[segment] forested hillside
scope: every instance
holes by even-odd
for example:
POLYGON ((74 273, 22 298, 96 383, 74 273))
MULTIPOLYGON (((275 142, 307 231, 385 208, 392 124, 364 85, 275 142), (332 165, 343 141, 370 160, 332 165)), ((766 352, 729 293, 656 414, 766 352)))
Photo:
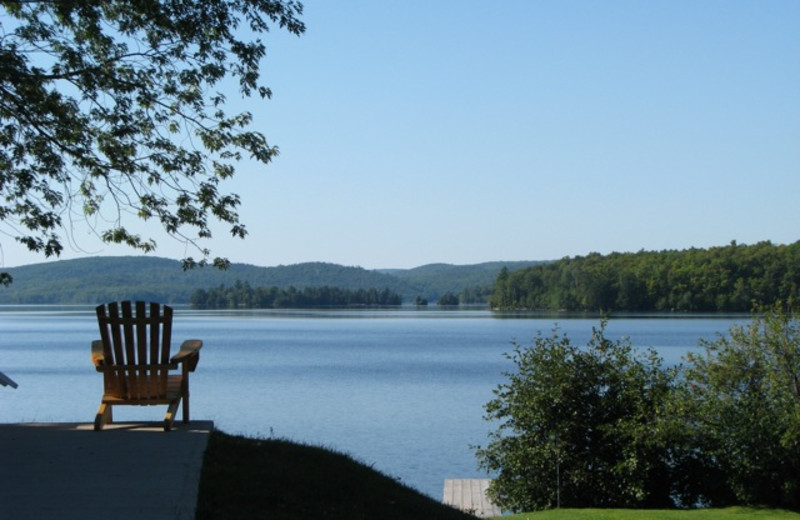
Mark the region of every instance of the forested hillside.
POLYGON ((266 268, 243 264, 232 264, 228 270, 222 271, 208 267, 184 271, 179 261, 143 256, 130 257, 100 257, 52 262, 8 269, 14 280, 12 286, 0 288, 0 303, 16 303, 37 304, 52 303, 93 304, 98 302, 127 299, 154 300, 171 303, 189 303, 192 294, 197 290, 223 286, 234 286, 238 281, 256 287, 303 288, 329 285, 348 290, 378 288, 388 288, 401 294, 415 293, 417 289, 395 278, 375 271, 324 263, 310 263, 266 268))
POLYGON ((448 294, 457 296, 460 304, 484 303, 488 302, 495 279, 503 267, 511 271, 539 264, 543 262, 530 261, 502 262, 498 261, 471 265, 459 265, 436 263, 405 270, 397 269, 379 271, 404 281, 418 290, 418 295, 426 298, 432 302, 437 301, 444 295, 448 294))
MULTIPOLYGON (((7 269, 13 278, 11 286, 0 287, 0 304, 94 304, 99 302, 127 299, 154 300, 171 303, 189 303, 194 291, 236 286, 236 282, 256 288, 302 289, 328 287, 347 291, 370 290, 388 290, 401 296, 404 303, 412 303, 418 296, 434 302, 445 292, 477 292, 471 287, 479 285, 485 302, 497 275, 504 264, 481 264, 474 266, 456 266, 440 264, 408 270, 371 270, 321 262, 272 267, 261 267, 243 264, 234 264, 226 271, 206 268, 183 271, 179 261, 147 256, 98 257, 50 262, 7 269)), ((509 263, 510 269, 518 263, 509 263)))
POLYGON ((800 283, 800 241, 787 245, 775 245, 768 241, 749 246, 735 243, 722 247, 676 251, 600 254, 568 258, 513 272, 502 270, 496 281, 490 303, 494 309, 537 309, 579 311, 636 311, 749 312, 758 304, 771 304, 778 300, 797 300, 800 283))

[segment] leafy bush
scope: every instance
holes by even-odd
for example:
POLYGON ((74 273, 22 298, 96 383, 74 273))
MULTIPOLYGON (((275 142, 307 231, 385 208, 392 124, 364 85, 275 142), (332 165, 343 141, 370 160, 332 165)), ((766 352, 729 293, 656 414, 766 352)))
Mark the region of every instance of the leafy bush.
POLYGON ((516 346, 509 356, 516 366, 516 372, 506 374, 509 380, 495 389, 495 398, 486 405, 487 420, 500 422, 486 447, 475 450, 481 467, 497 476, 490 490, 493 499, 504 508, 514 511, 542 510, 559 505, 567 507, 683 507, 745 505, 800 510, 800 325, 779 306, 753 318, 749 326, 734 325, 728 334, 713 341, 700 341, 704 351, 688 356, 686 366, 667 368, 652 350, 638 351, 627 340, 611 341, 604 337, 604 321, 584 348, 576 346, 556 329, 550 337, 537 336, 533 347, 516 346))
POLYGON ((491 473, 498 472, 490 490, 493 499, 504 508, 514 511, 538 510, 561 505, 568 507, 662 507, 673 505, 666 477, 669 470, 666 446, 658 431, 674 381, 674 371, 663 369, 655 351, 637 352, 628 340, 611 341, 604 336, 605 320, 594 332, 586 348, 577 346, 555 329, 550 337, 536 336, 533 347, 523 348, 516 344, 513 353, 507 356, 516 364, 517 372, 506 374, 509 380, 495 390, 496 397, 486 405, 487 419, 500 421, 499 429, 491 435, 488 447, 476 449, 479 465, 491 473))

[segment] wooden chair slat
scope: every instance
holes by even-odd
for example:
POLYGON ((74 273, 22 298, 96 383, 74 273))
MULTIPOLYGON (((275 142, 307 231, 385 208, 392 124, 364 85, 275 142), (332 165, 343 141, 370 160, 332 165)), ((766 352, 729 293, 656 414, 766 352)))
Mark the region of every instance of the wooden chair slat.
MULTIPOLYGON (((114 363, 118 365, 124 365, 126 362, 124 353, 123 336, 121 329, 121 324, 118 305, 115 303, 108 306, 108 312, 109 317, 108 326, 110 328, 114 354, 114 363)), ((121 374, 117 374, 117 384, 118 392, 122 393, 127 391, 127 385, 124 378, 121 374)))
MULTIPOLYGON (((149 332, 150 332, 150 343, 151 359, 153 363, 161 362, 161 350, 162 346, 160 343, 160 331, 158 326, 154 326, 151 324, 149 332)), ((156 325, 158 322, 158 318, 160 315, 160 306, 156 303, 150 303, 150 314, 151 320, 155 320, 156 325)))
POLYGON ((137 364, 145 364, 151 362, 151 358, 148 358, 147 325, 147 320, 145 303, 141 301, 136 301, 136 316, 135 320, 137 355, 137 364))
POLYGON ((121 304, 122 312, 122 316, 120 323, 123 333, 124 348, 125 354, 125 364, 137 364, 136 357, 136 353, 134 323, 131 302, 126 301, 121 304))
POLYGON ((105 319, 104 323, 110 342, 109 348, 113 351, 113 355, 111 359, 111 364, 116 364, 124 362, 120 339, 121 337, 119 329, 115 324, 118 319, 118 306, 115 302, 108 305, 106 321, 105 319))
POLYGON ((113 363, 114 355, 112 348, 112 343, 107 323, 108 317, 105 306, 98 306, 96 310, 100 331, 102 346, 103 344, 103 352, 104 360, 108 363, 113 363))
POLYGON ((168 363, 170 358, 171 335, 172 330, 173 308, 164 305, 162 321, 162 345, 166 345, 166 348, 162 346, 162 356, 160 362, 163 363, 168 363))

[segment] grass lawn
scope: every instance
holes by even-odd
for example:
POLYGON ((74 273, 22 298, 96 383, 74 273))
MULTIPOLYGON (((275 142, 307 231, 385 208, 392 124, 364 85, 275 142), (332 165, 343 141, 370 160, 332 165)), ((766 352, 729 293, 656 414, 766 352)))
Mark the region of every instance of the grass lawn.
MULTIPOLYGON (((280 440, 253 439, 214 431, 210 436, 203 463, 196 519, 201 520, 245 520, 268 519, 272 520, 343 519, 418 520, 475 520, 471 516, 444 505, 345 455, 328 450, 280 440)), ((731 508, 714 510, 674 511, 563 509, 501 517, 507 520, 800 520, 800 514, 766 509, 731 508)))
POLYGON ((474 520, 474 518, 424 495, 354 460, 348 456, 328 450, 279 440, 261 440, 229 435, 215 430, 210 436, 203 463, 196 519, 201 520, 240 520, 263 519, 278 520, 301 519, 363 519, 402 520, 409 519, 474 520))

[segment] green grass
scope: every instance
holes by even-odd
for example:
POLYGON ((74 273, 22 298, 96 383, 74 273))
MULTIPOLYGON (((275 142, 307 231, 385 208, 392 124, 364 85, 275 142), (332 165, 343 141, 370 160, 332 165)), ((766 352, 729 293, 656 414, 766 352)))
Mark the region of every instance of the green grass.
POLYGON ((203 464, 196 518, 200 520, 248 520, 263 519, 278 520, 301 519, 371 519, 402 520, 409 519, 474 520, 474 518, 428 497, 358 462, 346 455, 323 449, 279 440, 249 439, 216 431, 211 433, 203 464))
MULTIPOLYGON (((203 463, 196 519, 201 520, 295 520, 319 519, 442 520, 475 520, 471 516, 444 505, 378 472, 346 455, 325 449, 279 440, 254 439, 213 431, 210 436, 203 463)), ((800 520, 800 514, 770 509, 729 508, 722 509, 682 511, 638 510, 563 509, 501 517, 506 520, 800 520)))
POLYGON ((735 507, 720 509, 677 510, 633 510, 611 509, 562 509, 500 517, 504 520, 751 520, 800 520, 800 514, 779 510, 735 507))

